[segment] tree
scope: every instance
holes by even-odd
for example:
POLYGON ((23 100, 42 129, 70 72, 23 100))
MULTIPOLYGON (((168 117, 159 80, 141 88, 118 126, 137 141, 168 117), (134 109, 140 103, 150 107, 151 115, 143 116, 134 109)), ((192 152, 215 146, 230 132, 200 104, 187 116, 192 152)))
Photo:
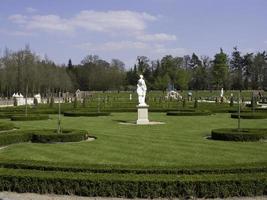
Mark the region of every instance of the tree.
POLYGON ((217 53, 215 56, 213 63, 212 72, 213 78, 213 82, 215 86, 216 89, 218 89, 222 87, 226 88, 226 82, 228 74, 229 67, 227 63, 227 55, 222 51, 224 50, 220 49, 220 53, 217 53))
POLYGON ((243 79, 244 61, 241 55, 240 51, 238 51, 237 47, 234 47, 234 50, 232 54, 232 58, 230 62, 232 71, 232 75, 233 85, 232 84, 233 89, 237 89, 242 90, 244 87, 243 79))

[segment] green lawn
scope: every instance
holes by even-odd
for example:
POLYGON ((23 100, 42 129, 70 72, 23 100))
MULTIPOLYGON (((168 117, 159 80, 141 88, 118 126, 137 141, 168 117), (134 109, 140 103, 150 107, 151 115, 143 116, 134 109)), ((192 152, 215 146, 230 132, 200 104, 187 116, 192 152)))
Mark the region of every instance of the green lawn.
MULTIPOLYGON (((120 120, 132 121, 136 121, 136 113, 113 113, 112 116, 102 117, 62 117, 62 124, 64 128, 70 128, 85 129, 98 138, 94 141, 90 142, 85 142, 58 144, 34 144, 28 143, 14 144, 0 150, 0 161, 10 160, 41 161, 45 161, 59 163, 69 163, 73 165, 85 164, 92 165, 123 165, 141 167, 198 167, 233 166, 249 166, 261 164, 267 165, 267 142, 235 142, 215 141, 206 139, 205 136, 210 135, 211 129, 217 128, 236 127, 237 123, 236 119, 231 119, 229 114, 219 114, 208 116, 180 117, 176 116, 168 116, 164 113, 150 113, 149 118, 154 121, 161 121, 167 123, 163 125, 146 126, 126 125, 119 124, 120 120)), ((57 122, 57 115, 51 115, 52 119, 47 121, 16 122, 15 124, 23 129, 42 128, 56 128, 57 122)), ((258 120, 241 120, 241 127, 267 128, 267 119, 260 119, 258 120)), ((0 121, 9 121, 3 119, 0 121)))

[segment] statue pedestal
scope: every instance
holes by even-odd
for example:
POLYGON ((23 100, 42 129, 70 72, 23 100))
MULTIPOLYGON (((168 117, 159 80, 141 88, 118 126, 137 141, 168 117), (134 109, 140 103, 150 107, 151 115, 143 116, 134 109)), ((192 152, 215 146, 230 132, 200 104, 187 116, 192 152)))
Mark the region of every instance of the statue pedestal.
POLYGON ((136 124, 141 125, 149 124, 148 115, 148 107, 150 106, 146 105, 137 105, 138 113, 138 119, 136 123, 136 124))

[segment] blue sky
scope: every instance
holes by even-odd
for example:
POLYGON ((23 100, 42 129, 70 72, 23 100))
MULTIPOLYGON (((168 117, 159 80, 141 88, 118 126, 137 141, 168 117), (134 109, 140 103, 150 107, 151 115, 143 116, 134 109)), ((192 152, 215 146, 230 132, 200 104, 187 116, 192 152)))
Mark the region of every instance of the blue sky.
POLYGON ((267 50, 267 0, 261 0, 52 0, 48 1, 34 0, 0 0, 0 48, 2 52, 5 47, 15 50, 23 48, 28 43, 32 50, 41 56, 46 55, 59 64, 67 63, 70 57, 74 64, 78 64, 87 54, 96 54, 109 61, 113 58, 117 58, 125 62, 127 67, 131 67, 135 62, 137 56, 142 55, 148 56, 151 60, 156 59, 168 54, 175 56, 181 56, 195 52, 200 56, 204 55, 212 57, 221 47, 229 54, 236 45, 243 53, 267 50))

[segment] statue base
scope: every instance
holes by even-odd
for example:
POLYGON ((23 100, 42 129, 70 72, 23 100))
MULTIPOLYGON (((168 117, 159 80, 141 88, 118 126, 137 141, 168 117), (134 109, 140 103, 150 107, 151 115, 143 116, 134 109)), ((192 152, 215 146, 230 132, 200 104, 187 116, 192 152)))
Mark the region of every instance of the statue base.
POLYGON ((138 113, 138 120, 136 122, 137 125, 144 125, 149 124, 148 115, 148 107, 150 106, 146 105, 137 105, 138 113))

